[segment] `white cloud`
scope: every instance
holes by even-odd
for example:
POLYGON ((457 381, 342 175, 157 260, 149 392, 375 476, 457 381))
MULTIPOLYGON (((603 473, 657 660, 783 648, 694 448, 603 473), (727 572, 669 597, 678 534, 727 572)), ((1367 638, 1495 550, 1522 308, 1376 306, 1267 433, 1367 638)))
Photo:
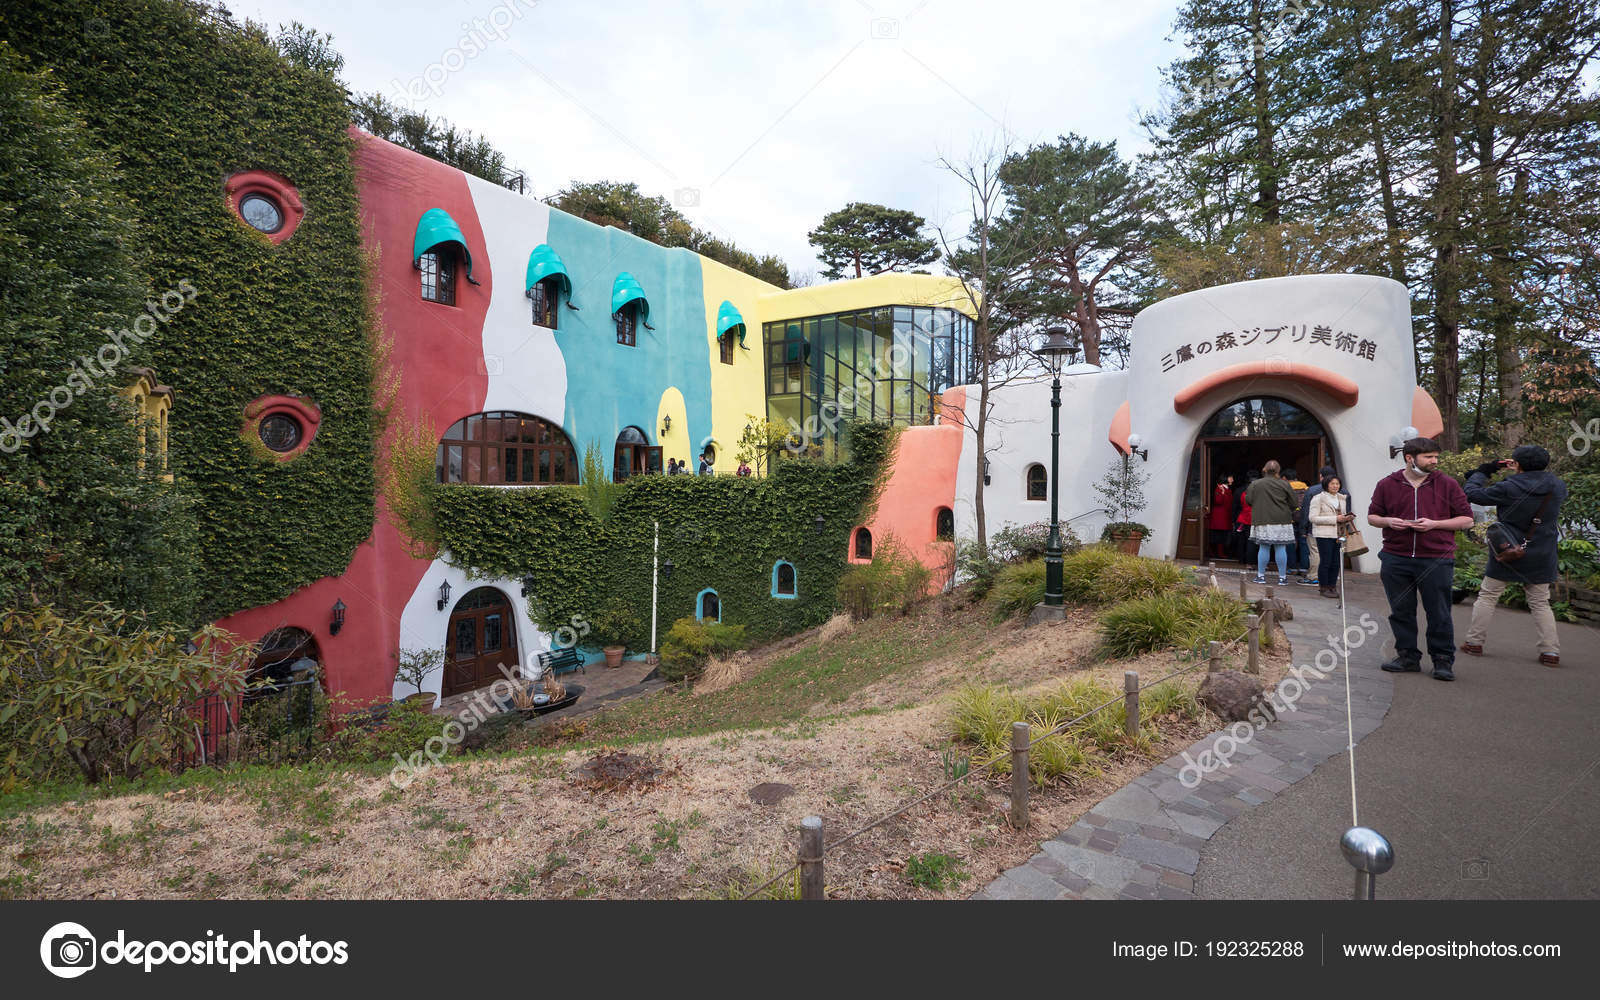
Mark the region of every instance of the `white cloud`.
MULTIPOLYGON (((880 201, 950 225, 966 201, 958 184, 935 165, 939 155, 959 156, 1004 125, 1022 146, 1072 131, 1134 151, 1144 148, 1135 110, 1158 103, 1160 69, 1179 53, 1168 40, 1177 0, 1123 0, 1119 3, 991 1, 980 7, 958 0, 839 1, 815 5, 592 3, 542 0, 515 20, 507 34, 446 79, 424 108, 485 136, 530 177, 535 193, 547 196, 573 180, 629 180, 670 198, 679 187, 700 190, 700 204, 683 209, 698 225, 757 253, 778 253, 799 273, 818 269, 805 235, 825 213, 854 200, 880 201)), ((470 29, 471 18, 489 18, 498 0, 328 4, 311 0, 249 0, 235 10, 272 26, 296 19, 332 35, 347 61, 344 76, 352 89, 390 91, 434 63, 470 29)))

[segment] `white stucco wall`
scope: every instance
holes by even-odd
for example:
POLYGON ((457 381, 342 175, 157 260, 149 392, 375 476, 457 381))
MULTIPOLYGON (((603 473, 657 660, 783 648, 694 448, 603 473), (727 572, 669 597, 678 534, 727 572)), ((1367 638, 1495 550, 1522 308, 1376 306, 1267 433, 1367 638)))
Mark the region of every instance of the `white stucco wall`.
MULTIPOLYGON (((1117 453, 1107 439, 1111 421, 1124 400, 1130 404, 1131 428, 1150 453, 1141 470, 1150 474, 1145 512, 1138 518, 1155 532, 1141 550, 1148 556, 1176 554, 1184 481, 1198 429, 1215 411, 1239 399, 1269 395, 1287 399, 1312 413, 1326 430, 1357 514, 1363 515, 1375 481, 1402 466, 1388 455, 1388 442, 1411 418, 1415 380, 1409 300, 1404 286, 1384 277, 1320 274, 1243 282, 1176 296, 1141 311, 1132 327, 1133 356, 1126 372, 1096 372, 1082 365, 1063 374, 1060 513, 1063 521, 1100 505, 1091 488, 1117 453), (1176 411, 1173 399, 1185 388, 1227 367, 1243 363, 1266 363, 1265 372, 1206 391, 1184 414, 1176 411), (1309 365, 1346 377, 1358 386, 1357 404, 1348 407, 1302 379, 1309 365)), ((984 496, 990 534, 1008 524, 1048 520, 1049 502, 1026 501, 1024 473, 1030 462, 1050 462, 1050 384, 1044 379, 997 389, 988 445, 992 481, 984 496)), ((973 464, 979 461, 970 429, 964 443, 957 497, 972 524, 973 464)), ((1108 518, 1102 513, 1072 521, 1080 538, 1093 541, 1108 518)), ((1376 571, 1379 536, 1358 517, 1373 553, 1356 560, 1360 571, 1376 571)), ((968 426, 978 417, 977 390, 967 389, 968 426)))

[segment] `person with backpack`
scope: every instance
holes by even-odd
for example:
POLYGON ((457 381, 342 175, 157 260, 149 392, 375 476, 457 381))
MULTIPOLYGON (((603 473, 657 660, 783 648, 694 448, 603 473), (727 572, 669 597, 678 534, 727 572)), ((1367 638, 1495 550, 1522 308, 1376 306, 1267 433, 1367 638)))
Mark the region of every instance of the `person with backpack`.
POLYGON ((1549 451, 1537 445, 1524 445, 1513 450, 1511 458, 1485 462, 1471 473, 1464 487, 1469 502, 1497 508, 1497 521, 1488 528, 1489 552, 1479 594, 1473 608, 1470 626, 1461 650, 1473 656, 1483 656, 1483 644, 1500 596, 1510 582, 1522 584, 1536 630, 1539 662, 1551 667, 1559 667, 1559 641, 1550 600, 1550 585, 1558 578, 1557 525, 1561 505, 1568 493, 1566 485, 1549 470, 1549 451), (1513 473, 1498 483, 1489 482, 1502 469, 1513 473))
POLYGON ((1258 546, 1256 584, 1264 584, 1269 551, 1276 562, 1279 586, 1286 585, 1291 564, 1289 552, 1295 543, 1294 522, 1298 508, 1298 502, 1288 482, 1280 476, 1281 466, 1275 459, 1263 464, 1262 476, 1247 488, 1246 495, 1252 509, 1251 539, 1258 546))

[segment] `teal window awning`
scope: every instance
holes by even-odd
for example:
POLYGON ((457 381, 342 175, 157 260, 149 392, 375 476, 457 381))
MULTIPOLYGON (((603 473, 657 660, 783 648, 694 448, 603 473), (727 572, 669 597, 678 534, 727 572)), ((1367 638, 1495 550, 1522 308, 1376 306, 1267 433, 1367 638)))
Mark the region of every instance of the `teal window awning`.
POLYGON ((614 282, 612 296, 612 313, 616 314, 631 303, 638 302, 638 319, 647 325, 649 305, 641 285, 629 272, 624 271, 618 274, 614 282))
POLYGON ((717 334, 719 338, 726 335, 731 331, 736 330, 741 347, 743 347, 746 334, 746 326, 742 316, 730 301, 724 300, 719 308, 717 320, 717 334))
POLYGON ((414 239, 413 256, 414 266, 419 266, 422 256, 441 246, 452 245, 458 246, 466 262, 466 275, 469 282, 479 284, 472 276, 472 259, 463 234, 459 226, 447 212, 439 208, 431 208, 424 213, 419 220, 414 239))
POLYGON ((538 282, 554 277, 570 301, 572 288, 571 282, 563 262, 559 255, 547 244, 542 243, 533 249, 530 255, 527 267, 525 290, 531 290, 538 282))

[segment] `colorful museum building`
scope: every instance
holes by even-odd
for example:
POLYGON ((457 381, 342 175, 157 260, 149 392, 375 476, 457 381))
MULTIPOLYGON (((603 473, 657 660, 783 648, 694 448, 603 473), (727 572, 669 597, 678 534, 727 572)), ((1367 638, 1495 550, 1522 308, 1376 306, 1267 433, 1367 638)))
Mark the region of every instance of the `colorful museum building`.
MULTIPOLYGON (((1050 384, 1046 376, 1005 386, 993 395, 986 456, 976 454, 972 301, 949 277, 897 273, 784 290, 683 249, 664 248, 614 228, 598 226, 379 139, 355 132, 355 166, 378 315, 397 377, 392 417, 437 434, 437 481, 503 489, 578 483, 590 448, 605 456, 610 479, 663 472, 670 464, 734 474, 738 441, 754 416, 792 427, 802 447, 829 458, 839 453, 842 422, 861 415, 905 425, 876 513, 850 532, 846 559, 865 562, 890 535, 949 579, 950 541, 973 535, 976 490, 983 490, 988 530, 1046 520, 1049 512, 1050 384)), ((1337 275, 1274 279, 1209 289, 1160 302, 1135 318, 1133 359, 1125 371, 1074 365, 1063 373, 1060 511, 1080 537, 1094 538, 1107 518, 1091 489, 1113 457, 1130 454, 1150 475, 1147 556, 1201 557, 1210 484, 1223 472, 1243 477, 1271 457, 1310 480, 1322 464, 1335 464, 1358 499, 1397 464, 1387 447, 1403 426, 1436 433, 1439 414, 1415 381, 1407 292, 1388 278, 1337 275)), ((398 650, 444 647, 447 662, 424 687, 446 696, 489 682, 502 664, 527 670, 555 640, 533 627, 522 580, 473 578, 448 555, 420 559, 382 511, 343 574, 316 581, 278 602, 229 615, 218 624, 251 641, 269 638, 267 658, 288 663, 308 655, 325 664, 327 688, 361 701, 408 694, 393 674, 398 650)), ((277 241, 290 240, 305 211, 291 182, 265 170, 230 178, 226 195, 239 220, 277 241)), ((314 400, 266 395, 247 408, 245 432, 287 462, 315 447, 319 412, 314 400)), ((708 611, 698 606, 660 609, 663 622, 708 611)))

